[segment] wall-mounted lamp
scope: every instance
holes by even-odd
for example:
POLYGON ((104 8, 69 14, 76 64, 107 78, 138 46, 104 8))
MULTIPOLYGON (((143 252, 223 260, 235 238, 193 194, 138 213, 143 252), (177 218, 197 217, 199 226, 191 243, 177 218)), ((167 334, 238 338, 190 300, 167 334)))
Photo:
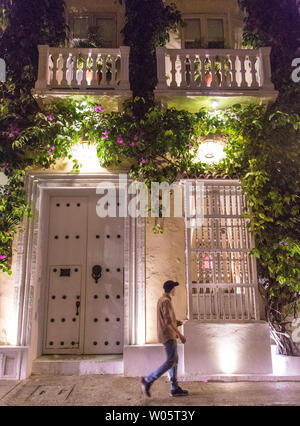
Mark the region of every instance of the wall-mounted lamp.
POLYGON ((201 162, 210 164, 214 164, 220 162, 224 157, 225 159, 226 155, 224 151, 225 142, 221 140, 206 140, 199 145, 196 156, 193 161, 194 163, 201 162))

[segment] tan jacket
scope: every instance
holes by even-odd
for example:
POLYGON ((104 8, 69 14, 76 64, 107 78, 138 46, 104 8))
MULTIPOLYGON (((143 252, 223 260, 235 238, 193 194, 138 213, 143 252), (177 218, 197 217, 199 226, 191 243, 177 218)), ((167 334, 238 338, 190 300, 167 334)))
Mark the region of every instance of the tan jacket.
POLYGON ((177 322, 171 300, 171 297, 166 293, 158 300, 157 307, 157 329, 158 339, 160 343, 164 343, 171 339, 176 340, 177 336, 178 337, 175 331, 171 326, 172 323, 177 328, 177 322))

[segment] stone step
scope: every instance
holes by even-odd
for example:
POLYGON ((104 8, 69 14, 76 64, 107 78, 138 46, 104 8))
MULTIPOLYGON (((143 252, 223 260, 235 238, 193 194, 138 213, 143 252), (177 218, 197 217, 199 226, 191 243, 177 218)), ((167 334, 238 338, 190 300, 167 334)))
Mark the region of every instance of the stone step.
POLYGON ((123 374, 124 370, 123 355, 80 355, 76 356, 72 355, 43 355, 33 361, 32 375, 44 375, 48 376, 63 375, 82 375, 105 374, 123 374))

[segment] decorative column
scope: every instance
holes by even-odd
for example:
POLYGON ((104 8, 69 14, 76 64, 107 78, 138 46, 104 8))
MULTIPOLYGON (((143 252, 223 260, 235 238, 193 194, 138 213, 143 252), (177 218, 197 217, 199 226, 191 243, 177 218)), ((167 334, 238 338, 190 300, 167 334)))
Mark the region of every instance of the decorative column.
POLYGON ((125 90, 130 90, 129 73, 129 58, 130 48, 126 46, 122 46, 120 47, 121 57, 121 74, 120 85, 120 89, 125 90))
POLYGON ((165 64, 166 50, 164 47, 158 47, 156 48, 157 68, 157 74, 158 84, 156 88, 156 90, 163 90, 167 89, 166 76, 166 68, 165 64))
POLYGON ((47 88, 47 77, 49 70, 49 46, 45 45, 38 45, 39 55, 38 77, 38 78, 35 85, 35 89, 38 90, 42 90, 47 88))
POLYGON ((274 86, 271 80, 271 64, 270 59, 271 47, 263 47, 259 49, 260 69, 261 90, 274 90, 274 86))

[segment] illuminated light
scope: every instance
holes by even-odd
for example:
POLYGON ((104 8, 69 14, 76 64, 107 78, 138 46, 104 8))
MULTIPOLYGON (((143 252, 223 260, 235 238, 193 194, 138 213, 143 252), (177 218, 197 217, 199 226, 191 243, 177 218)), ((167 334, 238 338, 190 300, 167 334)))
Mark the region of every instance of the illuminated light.
POLYGON ((225 142, 221 141, 208 140, 201 143, 201 144, 198 149, 196 156, 193 160, 194 163, 201 162, 209 164, 213 164, 218 163, 223 159, 226 157, 226 153, 224 151, 225 142))
POLYGON ((237 369, 237 350, 236 346, 227 342, 221 342, 218 346, 219 365, 222 372, 222 373, 226 374, 230 374, 234 373, 237 369))
POLYGON ((215 109, 218 107, 218 101, 214 100, 212 102, 212 108, 215 109))
POLYGON ((99 160, 97 154, 97 147, 90 143, 84 142, 82 143, 75 144, 72 150, 72 157, 77 160, 80 165, 81 163, 80 172, 97 172, 103 169, 100 167, 99 160))

